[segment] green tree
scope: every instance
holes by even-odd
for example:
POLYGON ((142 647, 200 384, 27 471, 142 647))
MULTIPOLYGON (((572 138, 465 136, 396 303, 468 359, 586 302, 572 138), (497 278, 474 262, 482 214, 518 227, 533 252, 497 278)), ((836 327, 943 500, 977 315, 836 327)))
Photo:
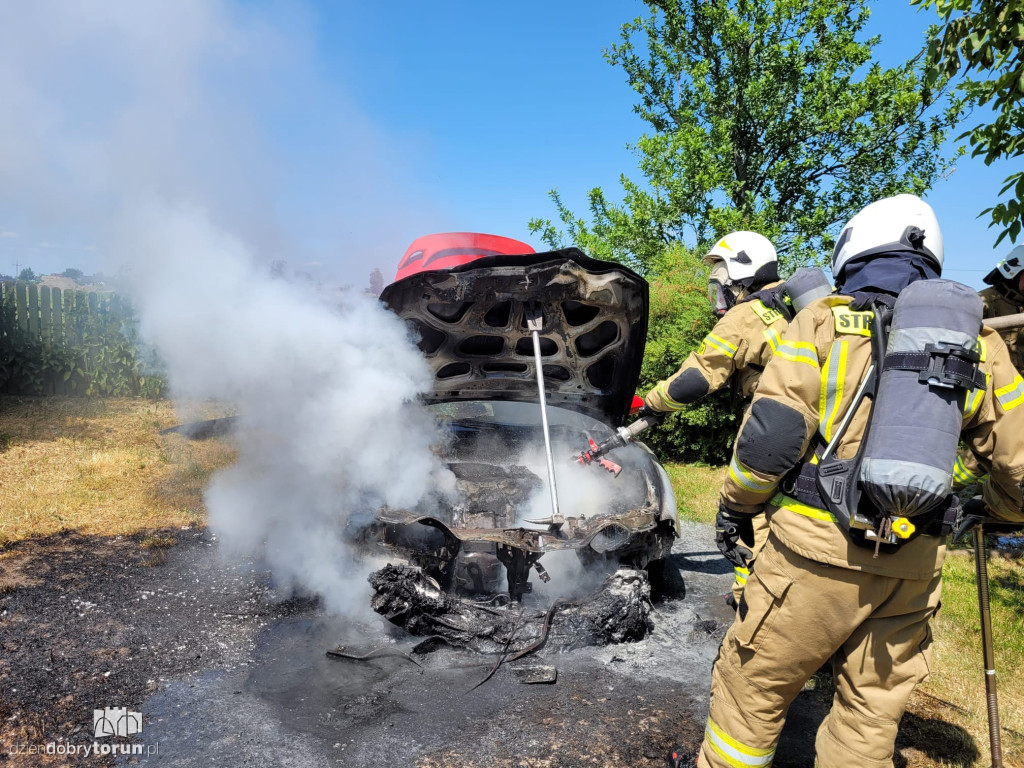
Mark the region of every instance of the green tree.
MULTIPOLYGON (((962 74, 964 79, 959 86, 971 104, 992 107, 993 120, 979 124, 958 138, 969 138, 973 156, 983 156, 985 163, 990 164, 998 159, 1024 156, 1024 16, 1024 7, 1019 0, 911 0, 911 4, 926 8, 935 8, 942 24, 932 28, 932 38, 928 51, 929 76, 933 83, 962 74), (971 77, 971 72, 984 77, 971 77)), ((983 211, 991 215, 991 225, 1002 228, 995 244, 1007 236, 1015 242, 1024 225, 1024 172, 1016 172, 1005 180, 1000 196, 1013 189, 1009 199, 983 211)))
POLYGON ((28 282, 32 282, 36 281, 37 277, 33 270, 28 267, 21 269, 17 279, 20 281, 28 282))
POLYGON ((68 268, 63 271, 62 276, 68 278, 72 279, 77 280, 81 279, 84 275, 83 271, 79 269, 73 268, 68 268))
POLYGON ((622 176, 623 202, 611 202, 600 187, 589 192, 590 222, 570 211, 552 190, 558 221, 532 219, 530 229, 555 247, 568 239, 597 256, 622 261, 647 274, 668 242, 681 240, 702 247, 729 230, 749 228, 770 236, 790 265, 823 259, 839 226, 862 206, 879 197, 904 192, 922 193, 948 165, 939 152, 947 130, 961 115, 960 103, 949 98, 941 79, 925 87, 919 58, 888 69, 870 61, 878 38, 859 39, 869 14, 865 0, 645 0, 651 13, 622 26, 621 41, 605 52, 606 60, 624 70, 638 99, 634 109, 653 129, 635 144, 643 183, 622 176))

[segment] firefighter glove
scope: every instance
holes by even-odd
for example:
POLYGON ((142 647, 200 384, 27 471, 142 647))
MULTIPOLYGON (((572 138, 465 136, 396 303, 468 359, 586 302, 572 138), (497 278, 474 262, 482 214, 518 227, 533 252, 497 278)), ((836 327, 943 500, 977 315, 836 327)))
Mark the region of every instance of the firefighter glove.
POLYGON ((984 503, 981 496, 976 496, 963 504, 963 514, 953 538, 953 544, 957 543, 968 533, 980 524, 983 524, 987 533, 1000 533, 1005 534, 1019 532, 1022 524, 1018 522, 1003 521, 987 516, 987 508, 984 503))
POLYGON ((644 406, 639 409, 635 414, 637 418, 648 418, 652 417, 660 421, 664 419, 668 414, 668 412, 655 410, 645 402, 644 406))
POLYGON ((721 502, 715 523, 716 543, 725 558, 736 566, 744 568, 752 557, 752 551, 746 547, 752 547, 754 543, 753 525, 752 521, 753 515, 732 510, 721 502), (741 546, 740 542, 748 546, 741 546))

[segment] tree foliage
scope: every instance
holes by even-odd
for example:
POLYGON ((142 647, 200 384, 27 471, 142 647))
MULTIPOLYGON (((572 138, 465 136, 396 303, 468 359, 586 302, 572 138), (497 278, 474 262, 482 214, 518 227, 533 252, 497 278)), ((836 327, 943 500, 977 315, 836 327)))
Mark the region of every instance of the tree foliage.
MULTIPOLYGON (((995 115, 991 122, 979 124, 958 138, 969 138, 973 156, 982 156, 987 165, 999 159, 1024 156, 1024 16, 1024 5, 1018 0, 911 0, 912 4, 937 10, 942 26, 933 27, 928 53, 929 77, 933 83, 962 74, 964 79, 959 85, 970 104, 991 107, 995 115)), ((996 244, 1006 237, 1015 242, 1024 225, 1024 172, 1016 172, 1006 179, 999 196, 1013 189, 1009 199, 983 211, 991 215, 991 225, 1001 228, 996 244)))
POLYGON ((385 280, 383 275, 379 268, 374 268, 371 272, 369 278, 369 291, 374 297, 379 297, 385 286, 385 280))
POLYGON ((552 194, 559 224, 535 218, 530 229, 555 247, 567 238, 596 256, 622 261, 648 273, 668 242, 683 241, 702 247, 729 230, 754 229, 770 237, 789 264, 811 263, 830 250, 836 229, 850 216, 873 199, 902 192, 922 193, 948 165, 939 151, 947 130, 960 117, 960 103, 948 98, 942 78, 925 87, 920 57, 888 69, 870 61, 878 38, 860 39, 868 14, 865 0, 645 0, 651 12, 622 26, 621 41, 605 52, 608 62, 623 69, 638 99, 634 109, 653 129, 635 144, 643 183, 622 176, 623 202, 611 202, 600 187, 589 192, 590 223, 568 210, 555 190, 552 194))
POLYGON ((21 269, 17 278, 19 281, 28 282, 33 282, 37 280, 37 277, 33 270, 29 267, 21 269))

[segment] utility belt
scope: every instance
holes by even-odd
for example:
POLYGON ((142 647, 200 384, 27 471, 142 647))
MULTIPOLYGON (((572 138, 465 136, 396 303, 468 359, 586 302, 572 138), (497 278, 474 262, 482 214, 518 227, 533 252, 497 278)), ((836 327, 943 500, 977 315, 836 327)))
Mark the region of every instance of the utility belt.
POLYGON ((868 502, 865 496, 861 497, 858 514, 851 516, 848 521, 829 512, 829 506, 823 498, 817 484, 818 464, 808 461, 802 461, 782 479, 779 487, 783 494, 834 519, 848 533, 856 544, 888 553, 897 551, 901 545, 921 535, 944 538, 956 530, 962 516, 962 508, 957 494, 950 493, 945 502, 924 514, 910 518, 901 517, 891 518, 891 540, 879 543, 872 533, 878 530, 879 520, 887 516, 868 502))

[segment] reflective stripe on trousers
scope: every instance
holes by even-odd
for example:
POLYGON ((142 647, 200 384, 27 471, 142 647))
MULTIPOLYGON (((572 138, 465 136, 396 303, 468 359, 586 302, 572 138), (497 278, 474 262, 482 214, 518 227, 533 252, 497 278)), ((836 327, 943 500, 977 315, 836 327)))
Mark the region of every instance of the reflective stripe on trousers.
POLYGON ((775 749, 760 749, 748 746, 730 736, 715 723, 713 719, 709 716, 706 723, 705 738, 713 750, 733 768, 744 768, 770 766, 775 754, 775 749))

